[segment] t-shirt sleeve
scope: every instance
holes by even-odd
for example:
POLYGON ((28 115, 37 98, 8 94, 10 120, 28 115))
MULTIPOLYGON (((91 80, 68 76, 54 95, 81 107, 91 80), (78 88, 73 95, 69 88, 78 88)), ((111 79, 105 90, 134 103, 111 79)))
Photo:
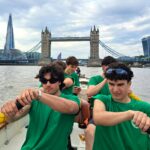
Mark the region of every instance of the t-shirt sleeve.
POLYGON ((80 108, 80 101, 78 97, 74 95, 66 95, 65 98, 72 101, 76 102, 80 108))
POLYGON ((75 73, 72 74, 72 75, 74 79, 74 86, 79 86, 80 88, 80 84, 78 75, 75 73))
POLYGON ((95 99, 93 100, 97 99, 101 101, 107 106, 107 105, 111 98, 109 94, 109 97, 108 95, 98 94, 92 98, 95 99))
POLYGON ((72 80, 74 84, 74 78, 70 75, 65 74, 64 76, 66 80, 66 78, 68 78, 72 79, 72 80))
POLYGON ((143 101, 138 101, 137 103, 137 107, 139 111, 141 111, 145 113, 150 117, 150 103, 143 101))
POLYGON ((96 85, 97 83, 95 77, 91 77, 88 83, 88 87, 90 85, 96 85))
POLYGON ((88 87, 90 85, 96 85, 103 81, 104 80, 103 77, 102 77, 99 75, 91 77, 88 83, 88 87))

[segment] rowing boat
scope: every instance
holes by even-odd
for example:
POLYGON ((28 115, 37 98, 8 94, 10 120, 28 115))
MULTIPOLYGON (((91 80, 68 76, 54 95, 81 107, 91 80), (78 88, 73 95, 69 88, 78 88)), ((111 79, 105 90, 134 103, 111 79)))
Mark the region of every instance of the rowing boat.
MULTIPOLYGON (((0 124, 0 150, 20 150, 21 147, 25 139, 26 135, 27 128, 26 128, 29 122, 29 116, 27 115, 22 118, 16 121, 12 122, 8 124, 0 124)), ((74 149, 81 150, 85 150, 85 142, 82 138, 81 136, 84 134, 84 129, 82 129, 78 128, 78 124, 76 123, 74 123, 73 130, 71 134, 71 144, 74 149)), ((79 96, 80 97, 85 99, 87 98, 85 93, 87 86, 88 79, 84 78, 80 78, 81 88, 82 90, 79 96)))

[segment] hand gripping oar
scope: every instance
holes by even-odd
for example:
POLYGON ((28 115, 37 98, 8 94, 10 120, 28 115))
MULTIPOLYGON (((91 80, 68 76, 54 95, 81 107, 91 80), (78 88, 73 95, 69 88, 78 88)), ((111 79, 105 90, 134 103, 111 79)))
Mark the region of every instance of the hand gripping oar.
MULTIPOLYGON (((134 124, 133 120, 132 119, 131 123, 133 127, 138 129, 139 127, 134 124)), ((150 128, 148 128, 145 132, 148 134, 150 134, 150 128)))
MULTIPOLYGON (((0 111, 0 124, 5 122, 6 120, 6 116, 2 113, 0 111)), ((18 110, 19 110, 23 107, 17 100, 16 105, 18 110)))

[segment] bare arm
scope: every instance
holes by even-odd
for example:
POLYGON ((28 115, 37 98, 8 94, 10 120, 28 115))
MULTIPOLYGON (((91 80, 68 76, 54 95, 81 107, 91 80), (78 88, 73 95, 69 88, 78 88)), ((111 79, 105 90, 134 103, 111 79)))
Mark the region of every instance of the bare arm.
POLYGON ((67 99, 52 95, 44 93, 42 93, 42 95, 39 99, 40 101, 46 104, 52 108, 53 109, 62 113, 71 114, 75 114, 79 111, 79 107, 77 103, 73 101, 69 100, 67 100, 67 99))
POLYGON ((88 97, 94 96, 95 95, 99 93, 99 92, 103 87, 106 83, 107 81, 107 79, 104 79, 103 81, 96 85, 91 85, 88 87, 87 92, 88 97))
POLYGON ((111 126, 116 125, 122 122, 129 120, 133 120, 134 124, 138 127, 143 131, 145 132, 146 131, 150 128, 150 118, 146 115, 148 114, 142 113, 144 112, 130 110, 122 112, 110 112, 106 111, 104 103, 98 100, 95 100, 94 105, 93 115, 94 121, 96 125, 111 126))
POLYGON ((65 87, 69 87, 73 85, 73 80, 70 78, 65 78, 64 81, 65 87))
POLYGON ((41 92, 41 96, 39 96, 39 90, 35 89, 28 89, 26 90, 21 94, 19 99, 18 100, 23 106, 31 103, 32 100, 36 100, 37 99, 42 102, 46 104, 53 109, 62 113, 72 114, 76 114, 79 110, 79 107, 77 103, 71 100, 68 100, 64 98, 57 96, 49 94, 47 94, 43 92, 41 92))
POLYGON ((134 112, 133 114, 133 112, 129 110, 130 111, 120 112, 110 112, 106 111, 106 109, 104 103, 98 100, 95 100, 94 103, 93 116, 95 124, 98 125, 111 126, 115 125, 124 121, 131 120, 133 117, 134 112))

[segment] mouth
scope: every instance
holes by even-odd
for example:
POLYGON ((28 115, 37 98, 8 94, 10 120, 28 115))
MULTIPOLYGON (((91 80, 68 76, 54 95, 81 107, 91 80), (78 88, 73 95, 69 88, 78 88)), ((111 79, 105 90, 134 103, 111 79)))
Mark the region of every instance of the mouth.
POLYGON ((117 97, 121 95, 118 93, 113 93, 113 96, 117 97))
POLYGON ((50 93, 52 90, 52 88, 47 88, 46 90, 45 88, 45 93, 50 93))

